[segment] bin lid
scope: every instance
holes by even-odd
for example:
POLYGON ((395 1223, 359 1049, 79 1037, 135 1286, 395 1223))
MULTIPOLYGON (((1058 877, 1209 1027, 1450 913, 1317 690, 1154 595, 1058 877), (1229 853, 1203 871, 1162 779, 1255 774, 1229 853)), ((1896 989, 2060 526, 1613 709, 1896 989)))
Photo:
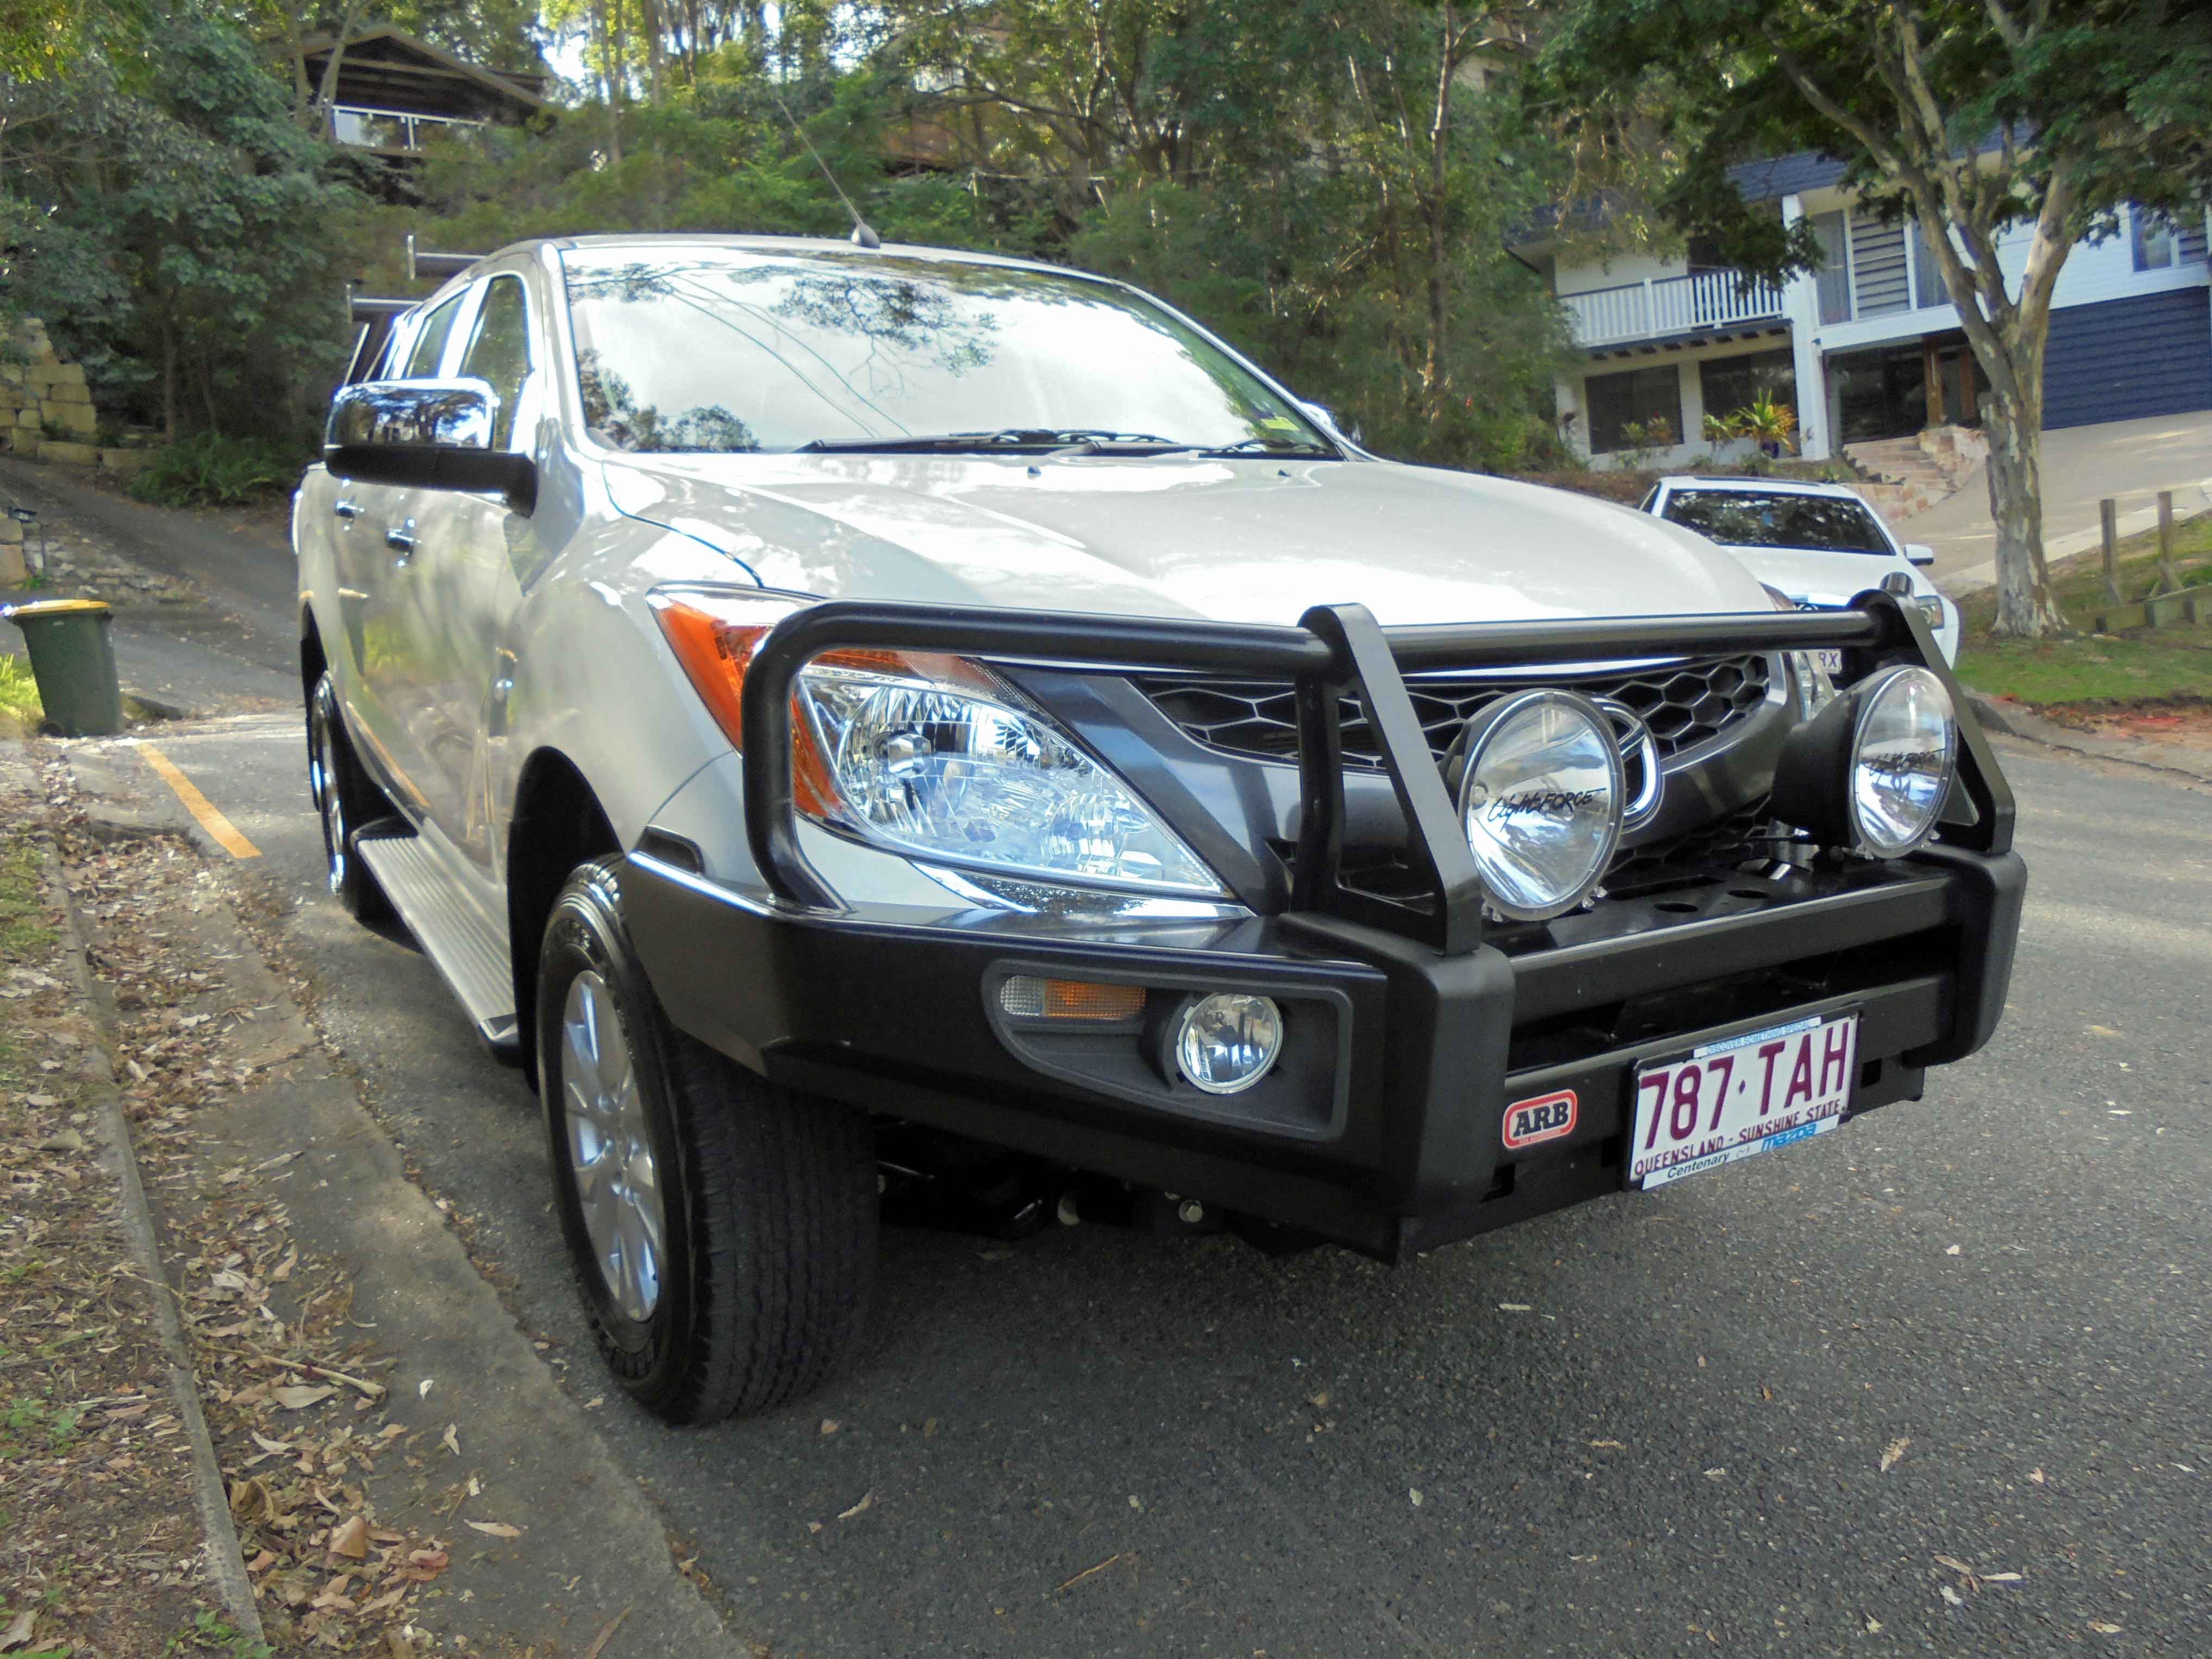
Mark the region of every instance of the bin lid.
POLYGON ((0 618, 16 623, 70 614, 90 614, 104 617, 112 615, 112 609, 105 601, 81 599, 62 599, 0 607, 0 618))

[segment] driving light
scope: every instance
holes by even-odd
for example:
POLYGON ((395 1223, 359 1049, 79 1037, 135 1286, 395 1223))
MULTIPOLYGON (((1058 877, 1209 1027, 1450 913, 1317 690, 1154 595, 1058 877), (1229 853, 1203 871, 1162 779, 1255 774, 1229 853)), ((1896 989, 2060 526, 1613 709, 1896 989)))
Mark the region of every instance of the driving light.
POLYGON ((1459 799, 1460 816, 1492 909, 1520 921, 1549 920, 1584 902, 1603 876, 1621 831, 1625 787, 1623 766, 1610 721, 1586 699, 1572 693, 1540 689, 1503 699, 1476 715, 1467 728, 1459 799))
POLYGON ((1195 1088, 1212 1095, 1231 1095, 1254 1086, 1267 1074, 1281 1051, 1284 1024, 1277 1004, 1267 996, 1218 992, 1194 1000, 1182 1012, 1176 1024, 1173 1052, 1177 1069, 1195 1088))
POLYGON ((1958 743, 1955 715, 1943 681, 1923 666, 1895 664, 1842 692, 1819 715, 1792 731, 1778 761, 1772 801, 1777 817, 1809 829, 1822 843, 1879 859, 1902 857, 1932 835, 1955 774, 1958 743))

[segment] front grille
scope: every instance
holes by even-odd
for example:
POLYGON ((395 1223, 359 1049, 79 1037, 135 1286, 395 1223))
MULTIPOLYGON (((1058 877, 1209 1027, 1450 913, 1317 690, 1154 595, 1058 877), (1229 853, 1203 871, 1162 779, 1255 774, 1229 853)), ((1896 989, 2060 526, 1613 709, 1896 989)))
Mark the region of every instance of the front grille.
MULTIPOLYGON (((1611 862, 1602 884, 1604 892, 1616 897, 1643 896, 1697 882, 1707 882, 1772 846, 1775 841, 1766 798, 1762 796, 1724 817, 1690 830, 1619 850, 1611 862)), ((1341 855, 1341 878, 1346 886, 1376 898, 1421 908, 1428 908, 1427 879, 1414 870, 1402 849, 1346 847, 1341 855)))
MULTIPOLYGON (((1444 676, 1408 678, 1407 689, 1431 750, 1440 762, 1471 716, 1504 696, 1558 683, 1589 696, 1616 699, 1646 721, 1663 758, 1723 733, 1754 712, 1766 699, 1771 672, 1769 658, 1755 654, 1687 662, 1612 677, 1521 680, 1444 676)), ((1138 687, 1186 734, 1212 749, 1249 758, 1294 763, 1298 749, 1294 690, 1288 683, 1156 676, 1137 678, 1138 687)), ((1347 766, 1380 769, 1380 749, 1355 697, 1346 696, 1341 704, 1342 747, 1347 766)))

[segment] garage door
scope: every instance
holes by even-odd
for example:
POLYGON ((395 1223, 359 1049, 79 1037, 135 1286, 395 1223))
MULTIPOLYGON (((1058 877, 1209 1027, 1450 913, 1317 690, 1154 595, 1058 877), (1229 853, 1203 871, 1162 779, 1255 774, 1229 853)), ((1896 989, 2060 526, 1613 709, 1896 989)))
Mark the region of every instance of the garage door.
POLYGON ((2212 409, 2212 302, 2203 287, 2062 309, 2051 313, 2045 362, 2044 424, 2046 429, 2212 409))

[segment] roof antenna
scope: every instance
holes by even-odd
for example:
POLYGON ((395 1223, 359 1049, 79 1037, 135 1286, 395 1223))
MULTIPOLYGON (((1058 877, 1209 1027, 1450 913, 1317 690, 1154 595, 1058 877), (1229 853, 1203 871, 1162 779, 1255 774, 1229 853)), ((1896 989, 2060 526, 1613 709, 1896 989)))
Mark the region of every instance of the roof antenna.
POLYGON ((853 221, 852 240, 862 248, 880 249, 881 240, 878 234, 866 221, 839 185, 831 171, 803 131, 780 95, 771 88, 771 95, 786 118, 794 135, 812 158, 853 221))

